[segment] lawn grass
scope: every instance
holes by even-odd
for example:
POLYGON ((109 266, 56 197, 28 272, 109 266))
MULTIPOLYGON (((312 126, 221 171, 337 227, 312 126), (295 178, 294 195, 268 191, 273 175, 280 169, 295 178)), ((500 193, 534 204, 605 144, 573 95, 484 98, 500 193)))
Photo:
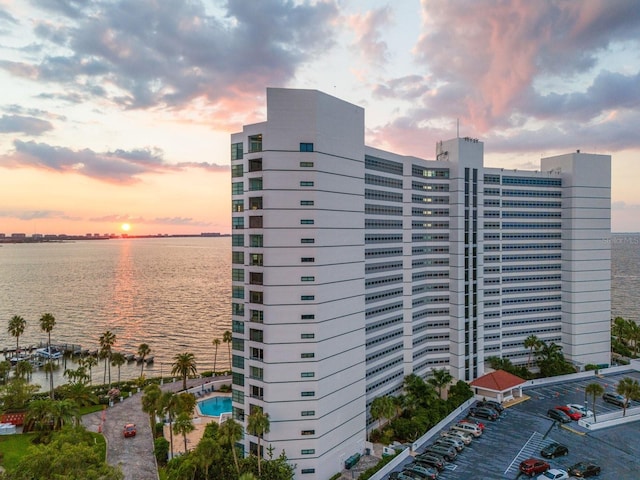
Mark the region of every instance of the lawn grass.
POLYGON ((19 462, 26 453, 28 448, 32 445, 32 441, 35 436, 34 432, 25 434, 19 434, 0 436, 0 452, 2 455, 2 465, 5 469, 10 471, 16 468, 19 462))

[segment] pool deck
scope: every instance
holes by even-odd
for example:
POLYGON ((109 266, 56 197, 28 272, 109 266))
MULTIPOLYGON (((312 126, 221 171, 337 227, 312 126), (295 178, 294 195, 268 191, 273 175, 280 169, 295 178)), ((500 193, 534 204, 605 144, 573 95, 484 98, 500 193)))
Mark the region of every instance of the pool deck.
MULTIPOLYGON (((200 441, 204 433, 206 425, 211 422, 218 422, 220 418, 205 415, 201 415, 199 410, 196 406, 192 419, 195 429, 187 435, 187 448, 189 451, 194 449, 200 441)), ((213 391, 209 390, 207 384, 202 384, 204 385, 186 390, 190 393, 196 395, 196 400, 199 401, 215 397, 230 397, 231 394, 218 391, 213 391)), ((183 436, 173 433, 173 450, 174 456, 185 453, 183 436)), ((164 437, 168 440, 170 439, 169 424, 164 424, 164 437)))

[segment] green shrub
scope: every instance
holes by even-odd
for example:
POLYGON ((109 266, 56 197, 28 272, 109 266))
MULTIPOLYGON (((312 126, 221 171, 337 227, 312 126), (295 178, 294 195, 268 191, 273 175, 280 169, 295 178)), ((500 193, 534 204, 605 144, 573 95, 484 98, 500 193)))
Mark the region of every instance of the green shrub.
POLYGON ((340 472, 332 476, 329 480, 337 480, 341 478, 342 477, 342 473, 340 472))
POLYGON ((163 437, 159 437, 154 440, 154 454, 159 465, 166 465, 167 461, 167 458, 169 450, 169 442, 163 437))
POLYGON ((386 456, 379 461, 375 466, 369 468, 359 475, 358 480, 367 480, 373 475, 380 470, 394 458, 395 458, 395 455, 391 456, 386 456))

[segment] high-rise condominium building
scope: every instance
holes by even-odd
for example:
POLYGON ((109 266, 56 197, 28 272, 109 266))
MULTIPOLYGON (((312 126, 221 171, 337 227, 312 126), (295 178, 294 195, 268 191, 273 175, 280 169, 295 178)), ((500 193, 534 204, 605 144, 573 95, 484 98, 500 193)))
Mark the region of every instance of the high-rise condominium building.
MULTIPOLYGON (((400 393, 405 376, 412 373, 425 377, 435 368, 447 368, 455 378, 470 381, 484 373, 486 357, 499 356, 518 364, 526 363, 529 353, 523 342, 530 335, 561 345, 566 358, 577 365, 610 363, 610 157, 579 152, 543 159, 537 172, 484 167, 482 141, 460 137, 435 144, 435 161, 395 154, 364 145, 364 109, 313 90, 267 89, 267 121, 246 126, 231 137, 233 254, 233 402, 235 419, 242 421, 257 407, 270 415, 270 430, 260 444, 273 446, 275 456, 283 450, 296 468, 296 478, 326 480, 342 468, 345 459, 365 447, 369 406, 376 396, 400 393)), ((245 450, 257 448, 257 437, 245 435, 245 450)))

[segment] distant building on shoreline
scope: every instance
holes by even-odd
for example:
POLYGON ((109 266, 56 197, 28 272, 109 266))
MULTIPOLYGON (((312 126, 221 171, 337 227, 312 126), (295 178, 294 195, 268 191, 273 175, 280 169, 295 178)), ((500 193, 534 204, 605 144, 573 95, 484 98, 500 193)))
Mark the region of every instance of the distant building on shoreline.
MULTIPOLYGON (((434 369, 447 368, 455 378, 470 381, 485 373, 485 357, 498 356, 523 365, 530 354, 523 341, 530 335, 561 345, 566 358, 577 366, 610 363, 611 260, 610 247, 611 157, 578 152, 542 159, 539 172, 484 167, 482 142, 471 138, 455 138, 436 144, 435 161, 400 155, 364 145, 364 109, 313 90, 267 89, 267 121, 249 125, 231 136, 232 194, 232 347, 234 419, 242 421, 258 407, 270 415, 270 430, 260 445, 272 445, 276 453, 285 450, 299 478, 326 479, 342 469, 347 458, 365 450, 368 429, 375 425, 368 410, 376 396, 400 394, 406 375, 429 376, 434 369)), ((256 451, 259 439, 246 433, 244 449, 256 451)))

